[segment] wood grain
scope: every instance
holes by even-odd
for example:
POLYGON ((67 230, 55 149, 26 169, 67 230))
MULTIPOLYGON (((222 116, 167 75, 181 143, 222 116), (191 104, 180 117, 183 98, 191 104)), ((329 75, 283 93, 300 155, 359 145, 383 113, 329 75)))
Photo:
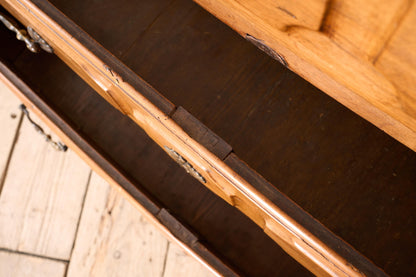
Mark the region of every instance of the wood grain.
POLYGON ((23 277, 64 277, 66 269, 66 263, 61 261, 55 261, 23 254, 12 253, 8 252, 0 251, 0 277, 12 277, 16 276, 23 277))
MULTIPOLYGON (((59 259, 68 260, 71 252, 90 169, 70 150, 65 153, 57 151, 48 144, 44 140, 25 119, 20 132, 20 137, 27 137, 32 139, 22 139, 18 141, 12 157, 10 166, 0 199, 0 247, 15 250, 22 251, 59 259)), ((49 128, 45 128, 46 132, 50 132, 49 128)))
POLYGON ((292 26, 304 27, 313 30, 318 30, 325 14, 328 0, 314 0, 306 2, 301 0, 265 0, 261 1, 241 0, 237 2, 247 11, 255 11, 256 15, 264 19, 269 24, 275 28, 283 31, 292 26))
POLYGON ((416 72, 415 68, 416 60, 416 36, 414 35, 416 31, 416 4, 413 4, 410 9, 406 10, 407 13, 400 24, 395 34, 388 43, 375 64, 378 69, 393 83, 397 90, 398 95, 397 96, 402 107, 407 113, 415 117, 416 117, 416 72))
POLYGON ((188 276, 208 277, 212 276, 212 273, 208 271, 195 261, 191 260, 191 258, 187 255, 177 246, 173 244, 170 244, 167 254, 165 269, 163 277, 188 276))
POLYGON ((93 173, 89 186, 86 202, 81 219, 79 230, 73 254, 69 265, 68 276, 162 276, 168 242, 158 231, 154 226, 147 222, 143 216, 129 203, 124 199, 120 193, 97 175, 93 173))
MULTIPOLYGON (((329 4, 325 19, 321 27, 321 31, 330 37, 336 43, 347 52, 360 59, 372 61, 380 54, 388 42, 390 38, 394 35, 404 16, 409 10, 412 0, 398 0, 381 1, 373 0, 364 2, 356 0, 351 1, 337 0, 333 0, 329 4)), ((402 41, 403 45, 411 46, 405 42, 402 41)))
MULTIPOLYGON (((16 97, 13 97, 11 92, 4 84, 0 82, 0 125, 2 129, 2 134, 0 137, 0 169, 1 175, 0 182, 4 180, 6 167, 8 163, 9 158, 14 142, 15 137, 17 133, 18 128, 20 119, 22 115, 18 107, 20 103, 16 97)), ((2 187, 1 182, 0 184, 0 192, 2 187)))

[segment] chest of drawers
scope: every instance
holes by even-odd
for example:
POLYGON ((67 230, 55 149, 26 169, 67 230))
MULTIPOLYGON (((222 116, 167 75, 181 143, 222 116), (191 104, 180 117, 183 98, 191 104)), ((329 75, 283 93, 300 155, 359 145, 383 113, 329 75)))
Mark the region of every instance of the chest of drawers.
MULTIPOLYGON (((6 29, 2 30, 2 81, 9 85, 29 108, 35 112, 60 135, 62 139, 95 169, 116 186, 157 226, 169 237, 219 275, 278 276, 305 276, 310 271, 316 275, 357 276, 412 275, 414 271, 416 187, 416 157, 415 153, 341 105, 239 36, 196 4, 186 0, 170 1, 85 1, 3 0, 1 5, 24 25, 33 28, 53 49, 53 54, 46 53, 32 54, 6 29)), ((246 38, 288 66, 297 61, 269 47, 254 33, 246 38)), ((411 131, 403 142, 413 148, 411 131)), ((205 5, 212 3, 224 3, 228 1, 206 1, 205 5)))

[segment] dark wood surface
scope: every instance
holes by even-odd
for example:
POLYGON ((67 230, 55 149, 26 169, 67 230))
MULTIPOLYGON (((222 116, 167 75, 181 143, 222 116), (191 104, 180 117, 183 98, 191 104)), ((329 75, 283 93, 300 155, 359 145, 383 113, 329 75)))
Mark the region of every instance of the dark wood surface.
MULTIPOLYGON (((232 146, 239 157, 260 173, 270 182, 339 236, 347 241, 388 273, 395 276, 416 276, 416 236, 416 219, 414 213, 416 206, 416 154, 328 97, 241 38, 231 30, 193 3, 185 0, 165 1, 100 1, 100 16, 94 18, 89 11, 97 7, 96 1, 69 1, 53 0, 54 4, 173 103, 182 106, 232 146)), ((41 95, 63 112, 114 159, 125 170, 178 216, 232 264, 248 275, 269 276, 303 276, 308 273, 285 254, 250 221, 184 173, 130 121, 111 108, 56 59, 45 54, 35 57, 25 53, 14 64, 39 91, 41 95)))

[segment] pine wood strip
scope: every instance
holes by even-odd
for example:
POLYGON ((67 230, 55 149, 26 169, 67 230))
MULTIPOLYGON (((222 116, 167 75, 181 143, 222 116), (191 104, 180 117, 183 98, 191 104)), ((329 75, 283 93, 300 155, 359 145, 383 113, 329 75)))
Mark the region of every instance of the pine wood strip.
POLYGON ((168 242, 153 225, 152 225, 128 202, 122 196, 117 190, 109 186, 107 182, 94 173, 91 179, 81 220, 73 254, 69 265, 68 276, 161 276, 163 271, 168 242))
POLYGON ((333 0, 328 7, 327 15, 322 25, 321 30, 344 49, 355 56, 366 60, 373 61, 384 47, 399 25, 403 17, 410 7, 411 0, 392 0, 384 1, 372 0, 363 2, 358 0, 333 0))
POLYGON ((66 264, 65 262, 57 261, 21 254, 0 251, 0 277, 12 277, 16 276, 23 277, 49 277, 53 276, 56 277, 65 276, 66 264))
POLYGON ((204 277, 210 277, 214 275, 194 260, 185 253, 177 246, 173 244, 170 244, 169 249, 167 254, 165 271, 164 272, 163 277, 189 276, 189 277, 193 276, 204 277))
MULTIPOLYGON (((40 136, 29 123, 27 119, 23 119, 20 137, 13 154, 8 172, 0 199, 0 247, 64 260, 68 260, 71 252, 83 200, 90 171, 87 165, 78 158, 75 153, 69 150, 65 153, 57 151, 40 136)), ((45 131, 50 133, 49 129, 45 127, 45 131)), ((33 120, 38 120, 35 115, 33 120)), ((53 134, 54 139, 58 138, 53 134)))
MULTIPOLYGON (((4 176, 6 168, 15 137, 17 132, 21 113, 17 106, 21 103, 18 100, 3 83, 0 82, 0 124, 1 128, 0 145, 0 182, 4 181, 4 176)), ((0 183, 0 193, 1 191, 2 183, 0 183)))

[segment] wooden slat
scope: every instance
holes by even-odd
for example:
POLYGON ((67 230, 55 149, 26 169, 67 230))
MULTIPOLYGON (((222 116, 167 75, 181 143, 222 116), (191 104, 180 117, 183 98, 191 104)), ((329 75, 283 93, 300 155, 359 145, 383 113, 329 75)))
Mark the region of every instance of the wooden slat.
POLYGON ((0 276, 5 277, 12 277, 16 276, 23 277, 56 277, 65 276, 66 263, 61 261, 57 261, 21 254, 0 251, 0 276))
POLYGON ((190 276, 207 277, 213 276, 211 272, 208 271, 190 257, 183 252, 179 247, 173 244, 170 244, 169 249, 167 255, 165 269, 164 273, 162 277, 190 276))
POLYGON ((345 50, 357 57, 372 61, 378 55, 395 31, 409 7, 411 0, 392 0, 384 1, 372 0, 363 2, 358 0, 333 0, 328 7, 327 15, 320 29, 345 50))
POLYGON ((146 276, 161 276, 163 271, 168 242, 153 225, 149 223, 131 204, 126 201, 118 191, 110 187, 108 183, 94 173, 91 179, 81 220, 78 234, 73 254, 69 266, 68 276, 146 276))
POLYGON ((376 67, 394 84, 397 89, 397 97, 404 110, 405 110, 414 117, 416 117, 416 72, 415 68, 416 62, 416 4, 413 4, 400 26, 385 49, 381 54, 376 63, 376 67))
MULTIPOLYGON (((20 137, 12 157, 11 162, 0 199, 0 247, 15 250, 66 260, 69 259, 74 239, 90 169, 70 150, 65 153, 57 151, 40 136, 25 118, 21 130, 20 137)), ((44 127, 45 131, 49 132, 48 128, 44 127)))
POLYGON ((12 94, 8 88, 4 84, 0 82, 0 125, 2 129, 0 139, 0 190, 1 192, 2 183, 8 161, 13 144, 15 138, 21 115, 21 113, 17 106, 21 103, 12 94))

